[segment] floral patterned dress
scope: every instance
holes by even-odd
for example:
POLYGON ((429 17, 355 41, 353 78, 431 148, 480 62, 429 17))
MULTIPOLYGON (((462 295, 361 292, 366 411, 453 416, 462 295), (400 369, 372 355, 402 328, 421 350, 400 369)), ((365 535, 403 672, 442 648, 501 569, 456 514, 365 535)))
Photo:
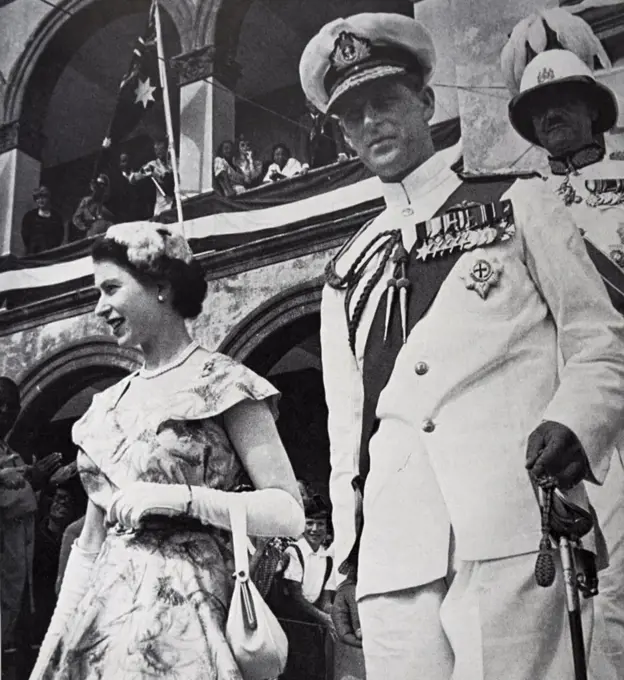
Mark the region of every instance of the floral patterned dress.
MULTIPOLYGON (((162 678, 169 680, 242 680, 223 633, 231 594, 233 566, 227 533, 210 527, 181 528, 174 523, 122 533, 111 527, 92 571, 91 585, 54 652, 43 676, 44 680, 138 680, 162 678)), ((223 427, 222 412, 246 399, 275 401, 278 393, 268 382, 240 364, 216 352, 205 362, 201 376, 184 390, 158 397, 147 403, 117 405, 131 382, 132 375, 95 397, 89 411, 74 426, 73 437, 80 450, 77 463, 90 500, 106 511, 115 492, 135 481, 204 485, 228 491, 241 481, 242 467, 223 427)))

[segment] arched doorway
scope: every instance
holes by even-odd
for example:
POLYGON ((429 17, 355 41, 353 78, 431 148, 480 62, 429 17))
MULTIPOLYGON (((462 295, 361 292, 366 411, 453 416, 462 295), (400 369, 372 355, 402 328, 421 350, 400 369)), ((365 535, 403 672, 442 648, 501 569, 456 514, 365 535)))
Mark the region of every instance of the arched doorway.
POLYGON ((320 328, 320 306, 322 279, 315 280, 296 286, 268 301, 236 326, 219 349, 242 361, 248 366, 271 381, 281 393, 277 426, 298 478, 309 482, 314 490, 328 498, 329 464, 329 441, 327 431, 327 413, 322 379, 319 332, 320 328))
MULTIPOLYGON (((37 57, 23 95, 20 117, 21 124, 32 133, 31 153, 41 164, 41 181, 52 189, 55 206, 66 220, 70 218, 80 198, 88 192, 89 186, 108 126, 115 109, 119 85, 129 66, 135 41, 146 30, 150 0, 97 0, 87 5, 74 9, 37 57)), ((124 150, 129 152, 136 167, 152 156, 151 138, 164 136, 164 117, 161 105, 154 107, 124 143, 124 150)), ((172 56, 180 52, 180 38, 174 22, 165 9, 161 13, 165 53, 172 56)), ((172 111, 179 112, 178 89, 172 88, 172 111)), ((179 123, 176 118, 173 125, 177 131, 179 123)))
POLYGON ((137 350, 122 349, 109 339, 96 337, 86 342, 76 343, 53 355, 37 366, 26 375, 20 385, 22 410, 8 442, 28 460, 34 455, 39 458, 54 451, 62 451, 66 464, 75 458, 75 448, 71 441, 71 426, 86 411, 94 394, 109 386, 140 365, 139 355, 137 350))
POLYGON ((95 394, 107 388, 140 365, 139 354, 136 350, 119 348, 110 338, 96 337, 85 342, 75 343, 48 358, 30 371, 19 384, 22 403, 20 416, 10 436, 9 444, 31 463, 34 456, 40 459, 53 452, 61 452, 63 457, 62 477, 50 480, 39 490, 37 511, 34 524, 33 594, 36 614, 31 617, 25 613, 16 638, 18 652, 6 663, 9 669, 16 665, 16 677, 27 677, 26 669, 34 660, 36 647, 41 642, 54 609, 55 599, 55 583, 57 578, 63 533, 68 526, 85 514, 87 498, 74 466, 66 467, 75 461, 77 450, 72 441, 71 432, 74 422, 84 414, 95 394))

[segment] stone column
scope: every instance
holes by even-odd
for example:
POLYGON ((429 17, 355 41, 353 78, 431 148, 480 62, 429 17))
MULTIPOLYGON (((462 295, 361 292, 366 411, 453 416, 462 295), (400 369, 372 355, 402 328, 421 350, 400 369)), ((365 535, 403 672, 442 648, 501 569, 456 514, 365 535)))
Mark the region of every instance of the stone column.
POLYGON ((452 20, 452 0, 421 0, 414 3, 414 17, 425 25, 432 35, 436 49, 436 67, 431 83, 435 92, 436 102, 436 109, 432 124, 440 123, 450 119, 458 117, 459 113, 456 79, 455 26, 452 20))
POLYGON ((232 88, 239 71, 235 63, 221 64, 212 45, 172 58, 171 64, 180 87, 180 143, 179 156, 181 193, 183 198, 211 191, 213 176, 212 169, 214 154, 220 142, 226 139, 233 139, 235 126, 235 98, 232 88))
POLYGON ((24 254, 24 247, 21 238, 21 220, 26 211, 34 207, 32 196, 33 190, 39 185, 41 165, 39 158, 40 149, 34 136, 28 134, 26 126, 17 121, 0 125, 0 223, 2 230, 1 255, 11 253, 19 255, 24 254))

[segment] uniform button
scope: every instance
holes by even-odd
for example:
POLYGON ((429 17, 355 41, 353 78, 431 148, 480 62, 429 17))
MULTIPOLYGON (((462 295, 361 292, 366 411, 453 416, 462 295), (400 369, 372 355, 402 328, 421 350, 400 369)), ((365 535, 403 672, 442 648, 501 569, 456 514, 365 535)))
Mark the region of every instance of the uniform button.
POLYGON ((429 433, 433 432, 435 429, 435 424, 432 420, 428 419, 424 421, 423 420, 422 429, 424 432, 429 433))
POLYGON ((416 374, 420 376, 424 375, 428 372, 429 368, 428 364, 424 362, 418 362, 415 366, 415 370, 416 374))
POLYGON ((414 214, 414 213, 413 209, 408 207, 409 208, 405 208, 402 210, 402 214, 405 216, 410 216, 414 214))

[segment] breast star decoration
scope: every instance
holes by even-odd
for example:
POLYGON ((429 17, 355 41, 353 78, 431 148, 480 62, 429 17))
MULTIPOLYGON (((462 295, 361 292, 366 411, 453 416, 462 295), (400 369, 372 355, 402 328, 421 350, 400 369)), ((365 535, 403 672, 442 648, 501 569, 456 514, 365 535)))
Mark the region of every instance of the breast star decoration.
POLYGON ((488 297, 490 290, 498 284, 503 271, 503 266, 496 257, 487 257, 480 256, 467 263, 460 277, 464 282, 468 290, 473 290, 484 300, 488 297))

